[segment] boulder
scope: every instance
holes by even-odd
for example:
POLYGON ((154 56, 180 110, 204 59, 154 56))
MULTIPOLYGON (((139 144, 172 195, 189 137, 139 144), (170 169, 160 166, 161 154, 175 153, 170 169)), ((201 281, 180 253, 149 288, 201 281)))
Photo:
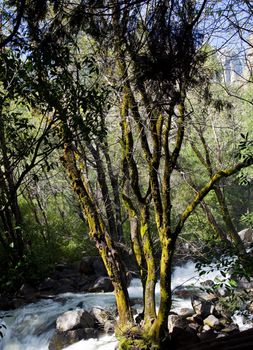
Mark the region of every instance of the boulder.
POLYGON ((74 284, 73 280, 69 278, 62 278, 58 280, 59 284, 59 287, 57 289, 57 293, 62 294, 60 293, 73 292, 75 291, 74 284))
POLYGON ((86 257, 82 258, 82 259, 79 266, 79 271, 82 276, 88 276, 92 275, 101 276, 107 276, 107 273, 102 260, 100 257, 96 256, 89 256, 91 257, 86 257))
POLYGON ((89 288, 89 292, 113 292, 114 288, 111 279, 108 277, 100 277, 95 281, 94 285, 89 288))
POLYGON ((213 315, 209 315, 208 317, 203 320, 204 325, 206 325, 210 327, 210 328, 214 328, 215 329, 220 326, 220 323, 218 318, 217 318, 213 315))
POLYGON ((40 283, 39 288, 40 291, 42 291, 57 290, 59 286, 59 285, 58 281, 55 280, 49 277, 44 280, 44 281, 40 283))
POLYGON ((66 347, 83 339, 96 338, 97 338, 97 332, 95 329, 91 328, 86 328, 88 329, 79 329, 71 330, 64 332, 55 332, 49 343, 48 349, 51 350, 61 350, 66 347))
POLYGON ((251 228, 246 228, 248 229, 241 230, 238 234, 245 245, 249 245, 249 244, 253 243, 253 229, 251 228))
POLYGON ((108 275, 103 262, 101 258, 99 257, 94 257, 93 262, 92 264, 95 275, 100 276, 108 276, 108 275))
POLYGON ((63 332, 79 328, 93 328, 95 325, 95 321, 94 317, 90 313, 83 309, 76 309, 78 310, 74 310, 68 311, 58 317, 56 321, 56 328, 58 332, 63 332))
POLYGON ((36 289, 29 284, 28 283, 24 283, 20 288, 19 293, 21 295, 25 297, 26 298, 30 298, 28 297, 34 296, 35 292, 36 294, 36 289))
POLYGON ((245 289, 249 290, 253 288, 253 278, 250 278, 249 280, 244 277, 240 277, 242 278, 238 279, 238 288, 245 289))
POLYGON ((108 311, 98 307, 93 307, 90 312, 93 317, 94 318, 96 323, 103 326, 107 321, 112 321, 114 319, 112 313, 111 313, 108 311))
POLYGON ((214 307, 213 303, 202 298, 198 296, 194 295, 191 300, 193 309, 196 314, 200 315, 204 318, 205 318, 214 312, 214 307))
POLYGON ((211 340, 217 338, 218 334, 215 330, 211 328, 211 329, 204 331, 198 334, 200 340, 202 341, 206 341, 211 340))
MULTIPOLYGON (((0 310, 3 311, 7 311, 13 309, 17 308, 16 307, 16 299, 7 297, 8 296, 1 296, 0 294, 0 310)), ((21 306, 22 304, 23 300, 22 302, 21 300, 21 306)))
POLYGON ((104 325, 104 332, 107 334, 112 335, 114 333, 115 327, 115 323, 113 321, 109 321, 108 319, 104 325))
MULTIPOLYGON (((232 312, 230 311, 226 308, 225 308, 223 304, 218 302, 217 304, 216 302, 215 308, 214 315, 219 318, 222 317, 226 319, 226 320, 231 322, 231 320, 232 312)), ((224 299, 225 301, 225 298, 224 299)))
POLYGON ((168 327, 169 333, 172 333, 174 329, 174 328, 178 328, 185 329, 187 327, 188 323, 182 316, 172 314, 168 316, 168 327))
POLYGON ((193 309, 187 308, 181 308, 178 313, 178 315, 184 318, 191 317, 194 313, 193 309))
POLYGON ((79 267, 79 271, 82 276, 85 275, 91 275, 95 274, 93 266, 93 257, 83 257, 81 261, 79 267))

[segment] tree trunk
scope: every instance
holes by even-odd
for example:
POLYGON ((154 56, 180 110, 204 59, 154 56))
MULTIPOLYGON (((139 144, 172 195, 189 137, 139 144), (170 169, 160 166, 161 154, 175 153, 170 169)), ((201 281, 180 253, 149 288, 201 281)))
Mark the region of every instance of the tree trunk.
POLYGON ((132 315, 127 287, 126 272, 123 264, 114 246, 114 243, 110 235, 107 231, 105 224, 101 216, 95 200, 92 196, 88 183, 85 179, 85 177, 77 167, 76 157, 73 146, 69 144, 65 144, 64 152, 63 163, 68 172, 69 177, 71 181, 73 190, 77 195, 81 206, 83 210, 88 223, 90 237, 95 240, 99 252, 106 268, 109 276, 112 280, 119 318, 118 323, 118 329, 122 332, 132 325, 133 320, 132 315))

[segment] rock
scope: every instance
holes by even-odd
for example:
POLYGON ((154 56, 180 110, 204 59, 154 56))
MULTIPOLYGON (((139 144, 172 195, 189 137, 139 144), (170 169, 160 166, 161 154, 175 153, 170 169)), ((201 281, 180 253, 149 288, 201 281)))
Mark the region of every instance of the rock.
POLYGON ((197 333, 199 329, 200 325, 196 323, 192 322, 190 323, 188 323, 188 325, 189 329, 190 329, 197 333))
POLYGON ((204 331, 209 331, 211 328, 209 325, 205 324, 202 329, 204 331))
POLYGON ((55 270, 61 272, 65 269, 66 264, 64 263, 57 263, 55 266, 55 270))
POLYGON ((221 317, 222 317, 228 320, 229 321, 231 321, 231 317, 232 313, 221 304, 219 303, 218 302, 215 306, 215 310, 214 312, 215 316, 220 318, 221 317))
POLYGON ((95 320, 93 316, 90 313, 83 309, 76 309, 78 310, 74 310, 68 311, 58 317, 56 321, 56 328, 59 332, 63 332, 79 328, 93 328, 95 325, 95 320))
POLYGON ((114 288, 111 279, 108 277, 99 277, 95 282, 93 286, 89 288, 89 292, 113 292, 114 288))
POLYGON ((212 328, 217 328, 220 324, 219 319, 217 318, 213 315, 209 315, 208 317, 203 320, 204 325, 207 325, 212 328))
POLYGON ((248 229, 241 230, 238 234, 243 242, 243 243, 247 245, 248 244, 252 243, 253 241, 253 229, 251 228, 246 228, 248 229))
POLYGON ((33 296, 36 292, 36 289, 29 284, 28 283, 24 283, 21 287, 19 291, 20 295, 24 296, 25 298, 33 296))
POLYGON ((3 311, 9 311, 7 310, 15 309, 16 307, 15 303, 13 298, 11 298, 4 296, 0 296, 0 310, 3 311))
POLYGON ((184 318, 186 318, 192 316, 194 313, 193 309, 187 308, 181 308, 178 313, 178 315, 184 318))
POLYGON ((73 286, 74 282, 72 279, 68 278, 62 278, 58 280, 59 284, 59 287, 57 289, 57 293, 62 294, 60 293, 73 292, 75 291, 74 284, 73 286))
POLYGON ((177 296, 181 298, 188 298, 192 297, 193 292, 191 291, 193 290, 181 289, 176 289, 173 293, 177 296))
POLYGON ((253 314, 253 301, 251 301, 247 306, 247 310, 252 314, 253 314))
POLYGON ((59 285, 58 281, 55 280, 49 277, 44 280, 44 281, 40 283, 39 288, 40 291, 57 290, 57 289, 59 286, 59 285))
POLYGON ((135 322, 138 324, 142 324, 141 323, 144 319, 144 312, 141 312, 140 314, 139 312, 135 318, 135 322))
POLYGON ((130 300, 130 304, 131 306, 138 305, 143 305, 143 299, 141 298, 131 298, 130 300))
POLYGON ((82 277, 78 284, 78 290, 81 291, 88 292, 90 288, 92 288, 97 280, 97 276, 93 275, 89 276, 86 276, 82 277))
POLYGON ((203 317, 201 315, 195 314, 191 317, 193 317, 193 321, 199 324, 200 325, 204 324, 203 323, 203 317))
POLYGON ((250 278, 250 280, 248 280, 244 277, 241 277, 238 281, 238 288, 245 289, 247 289, 248 290, 253 288, 253 278, 250 278))
POLYGON ((86 257, 82 258, 82 259, 79 266, 79 271, 82 276, 84 275, 88 276, 90 275, 103 276, 107 276, 107 273, 102 260, 100 257, 96 256, 89 256, 91 257, 86 257))
POLYGON ((97 332, 95 329, 91 328, 86 328, 88 329, 81 329, 71 330, 64 332, 55 332, 55 333, 51 339, 48 348, 50 350, 61 350, 66 347, 83 339, 96 338, 97 338, 97 332))
POLYGON ((95 307, 93 307, 90 312, 91 314, 94 318, 96 323, 100 326, 104 327, 105 323, 106 324, 109 320, 110 322, 114 320, 113 315, 108 311, 101 308, 95 307))
POLYGON ((227 288, 218 288, 217 290, 217 294, 222 297, 224 297, 228 296, 230 292, 229 291, 227 288))
POLYGON ((200 283, 202 287, 203 286, 205 288, 212 288, 214 285, 214 281, 212 280, 208 280, 204 281, 200 283))
POLYGON ((105 322, 104 326, 104 330, 106 334, 112 335, 114 332, 115 327, 115 323, 113 321, 109 321, 109 320, 105 322))
POLYGON ((199 338, 201 341, 205 341, 215 339, 218 335, 218 333, 213 329, 211 329, 200 333, 199 335, 198 333, 199 338))
POLYGON ((172 333, 175 327, 178 328, 184 329, 186 328, 188 324, 187 321, 181 316, 172 314, 168 316, 168 327, 169 333, 172 333))
POLYGON ((100 257, 94 257, 92 264, 93 268, 94 271, 96 276, 108 276, 106 269, 102 260, 100 257))
POLYGON ((225 329, 224 327, 221 332, 226 335, 236 334, 240 332, 239 328, 237 324, 231 323, 233 324, 226 325, 225 329))
POLYGON ((170 348, 172 349, 176 349, 182 346, 183 348, 186 344, 189 345, 194 345, 198 343, 199 343, 199 339, 195 332, 190 329, 186 329, 182 328, 174 327, 173 331, 170 336, 171 340, 170 348))
POLYGON ((192 302, 192 306, 196 314, 200 315, 204 318, 213 313, 214 309, 214 307, 213 303, 195 295, 194 297, 193 295, 191 302, 192 302))

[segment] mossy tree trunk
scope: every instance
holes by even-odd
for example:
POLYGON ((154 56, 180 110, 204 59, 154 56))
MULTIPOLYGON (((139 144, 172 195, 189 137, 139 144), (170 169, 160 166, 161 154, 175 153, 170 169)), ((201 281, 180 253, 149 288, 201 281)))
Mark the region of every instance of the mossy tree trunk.
POLYGON ((62 160, 72 184, 73 191, 77 194, 80 203, 88 223, 90 237, 95 240, 97 248, 103 260, 105 266, 114 286, 114 290, 119 317, 118 326, 123 332, 132 322, 132 315, 127 288, 127 283, 125 269, 119 256, 115 248, 115 243, 107 229, 100 211, 93 196, 87 180, 78 167, 78 162, 77 160, 78 156, 73 145, 66 143, 62 160))

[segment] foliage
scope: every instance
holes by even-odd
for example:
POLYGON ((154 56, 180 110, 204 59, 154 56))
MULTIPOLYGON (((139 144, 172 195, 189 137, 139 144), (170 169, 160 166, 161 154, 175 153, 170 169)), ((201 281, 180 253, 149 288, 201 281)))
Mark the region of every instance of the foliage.
MULTIPOLYGON (((176 243, 184 228, 187 239, 195 240, 195 231, 200 231, 203 239, 219 245, 221 256, 217 263, 224 278, 232 266, 234 275, 251 273, 243 268, 241 257, 229 262, 223 253, 231 239, 235 246, 244 250, 231 216, 224 179, 252 165, 253 161, 251 136, 243 131, 241 141, 237 135, 242 131, 240 123, 235 123, 232 100, 213 83, 214 74, 220 83, 220 67, 216 56, 210 57, 210 47, 204 43, 206 36, 204 23, 213 20, 213 14, 221 16, 219 4, 211 11, 206 1, 130 1, 53 1, 22 2, 20 8, 17 1, 6 1, 7 12, 16 14, 14 25, 4 32, 1 44, 5 47, 1 61, 2 131, 2 157, 6 164, 1 179, 7 189, 1 196, 6 218, 11 217, 12 231, 7 230, 7 220, 2 220, 2 249, 8 256, 13 244, 20 249, 10 268, 11 283, 13 288, 28 275, 34 280, 44 274, 51 264, 68 256, 71 260, 90 246, 81 243, 84 227, 96 245, 114 285, 119 318, 117 329, 124 328, 122 346, 135 347, 147 340, 156 348, 163 347, 161 339, 167 339, 167 319, 171 304, 171 270, 176 243), (117 246, 125 235, 131 245, 142 281, 144 293, 144 325, 135 337, 134 324, 127 288, 125 269, 117 246), (154 293, 159 270, 161 297, 157 314, 154 293), (77 202, 73 197, 62 173, 66 173, 77 202), (10 147, 4 142, 16 136, 10 147), (206 228, 207 221, 214 232, 206 228)), ((224 285, 231 292, 235 286, 235 278, 227 282, 222 279, 216 282, 217 288, 224 285)), ((211 31, 219 30, 218 19, 211 31)), ((229 3, 225 11, 232 10, 229 3)), ((231 257, 235 251, 227 251, 231 257)))

